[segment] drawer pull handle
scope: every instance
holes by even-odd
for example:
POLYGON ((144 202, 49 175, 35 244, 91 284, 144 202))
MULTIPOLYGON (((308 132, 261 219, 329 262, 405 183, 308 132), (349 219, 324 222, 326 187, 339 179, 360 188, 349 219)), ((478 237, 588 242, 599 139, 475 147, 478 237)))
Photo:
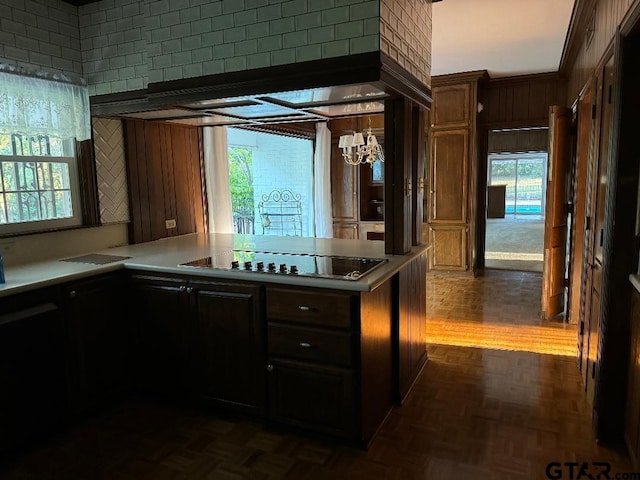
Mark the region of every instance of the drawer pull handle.
POLYGON ((299 342, 299 346, 303 348, 311 348, 312 346, 313 345, 307 342, 299 342))
POLYGON ((298 306, 299 310, 304 311, 311 311, 312 309, 313 308, 308 306, 302 305, 300 305, 298 306))

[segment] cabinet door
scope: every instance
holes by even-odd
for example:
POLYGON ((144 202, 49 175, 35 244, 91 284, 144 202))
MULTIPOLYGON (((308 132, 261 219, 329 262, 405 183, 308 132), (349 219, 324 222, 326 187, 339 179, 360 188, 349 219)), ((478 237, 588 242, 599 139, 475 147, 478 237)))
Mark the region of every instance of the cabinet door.
POLYGON ((359 167, 348 164, 343 160, 341 151, 338 145, 338 137, 332 138, 331 163, 331 180, 332 208, 333 220, 343 222, 357 222, 359 219, 359 198, 358 194, 359 178, 359 167))
POLYGON ((264 320, 262 295, 260 286, 233 284, 195 282, 191 281, 189 286, 193 289, 191 294, 196 303, 197 316, 192 344, 194 345, 190 366, 194 373, 194 392, 196 397, 206 403, 218 404, 228 408, 254 414, 264 414, 266 410, 266 390, 264 320))
POLYGON ((0 313, 0 458, 12 454, 41 440, 43 436, 61 427, 66 416, 66 385, 63 325, 56 299, 49 299, 45 293, 39 295, 22 297, 25 303, 12 298, 3 299, 0 313))
POLYGON ((333 223, 333 230, 334 238, 349 239, 358 239, 358 223, 333 223))
POLYGON ((470 123, 470 84, 456 85, 433 87, 433 100, 431 121, 433 127, 445 127, 449 128, 462 127, 469 127, 470 123))
POLYGON ((134 305, 134 313, 139 325, 138 372, 137 382, 143 391, 170 397, 183 396, 189 384, 185 374, 188 328, 193 314, 191 310, 185 281, 178 279, 138 276, 132 277, 131 300, 130 305, 134 305))
POLYGON ((430 167, 430 198, 429 219, 431 223, 438 222, 467 222, 467 216, 468 130, 456 130, 443 132, 432 132, 430 167))
POLYGON ((398 284, 399 294, 399 313, 397 331, 398 338, 395 343, 397 350, 397 399, 401 404, 427 361, 426 338, 426 253, 417 258, 407 267, 399 272, 398 284))
POLYGON ((123 307, 124 293, 120 274, 114 274, 71 284, 63 287, 64 311, 70 342, 70 400, 72 412, 76 416, 80 416, 110 403, 124 392, 129 383, 128 373, 131 367, 130 350, 133 333, 131 323, 127 321, 123 307))
POLYGON ((466 270, 466 255, 467 235, 466 226, 446 226, 434 225, 429 227, 430 233, 430 243, 432 247, 430 251, 429 260, 429 265, 431 269, 442 270, 466 270))
POLYGON ((268 378, 270 405, 270 419, 291 425, 309 428, 321 432, 344 437, 353 437, 357 431, 357 422, 354 395, 354 378, 351 370, 321 366, 299 362, 290 362, 282 360, 273 360, 268 366, 268 378))
POLYGON ((629 450, 635 457, 635 463, 640 459, 640 444, 639 440, 640 430, 640 294, 632 287, 631 300, 630 325, 630 352, 628 368, 628 381, 626 399, 626 412, 624 426, 624 435, 629 450))

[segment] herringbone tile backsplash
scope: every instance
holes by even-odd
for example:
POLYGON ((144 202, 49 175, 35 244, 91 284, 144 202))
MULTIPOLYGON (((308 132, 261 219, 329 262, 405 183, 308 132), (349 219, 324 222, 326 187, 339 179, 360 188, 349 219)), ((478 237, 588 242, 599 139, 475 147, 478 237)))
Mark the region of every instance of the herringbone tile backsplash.
POLYGON ((122 122, 118 120, 102 118, 93 118, 93 124, 94 144, 100 207, 101 222, 105 224, 126 222, 130 220, 129 216, 128 193, 127 189, 125 155, 122 122))

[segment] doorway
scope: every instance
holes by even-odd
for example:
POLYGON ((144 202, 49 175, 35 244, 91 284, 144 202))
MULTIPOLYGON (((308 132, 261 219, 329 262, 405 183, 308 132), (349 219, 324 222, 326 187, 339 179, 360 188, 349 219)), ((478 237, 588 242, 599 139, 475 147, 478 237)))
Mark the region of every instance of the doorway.
POLYGON ((487 183, 487 218, 485 238, 485 268, 522 271, 542 272, 543 260, 544 219, 547 173, 547 152, 518 153, 504 152, 497 152, 488 154, 487 183))

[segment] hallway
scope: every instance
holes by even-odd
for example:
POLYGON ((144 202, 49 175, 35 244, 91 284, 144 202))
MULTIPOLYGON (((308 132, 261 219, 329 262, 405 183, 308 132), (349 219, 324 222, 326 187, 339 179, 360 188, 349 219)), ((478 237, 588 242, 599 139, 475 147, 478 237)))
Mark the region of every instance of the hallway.
POLYGON ((0 478, 15 480, 84 479, 151 480, 174 479, 326 479, 533 480, 549 478, 544 471, 550 462, 611 462, 611 473, 632 471, 624 453, 596 444, 590 428, 590 413, 575 360, 575 327, 542 323, 539 318, 540 275, 534 273, 487 271, 485 277, 428 275, 428 309, 427 328, 429 361, 404 405, 394 409, 367 451, 260 422, 200 412, 134 398, 62 435, 0 471, 0 478))

